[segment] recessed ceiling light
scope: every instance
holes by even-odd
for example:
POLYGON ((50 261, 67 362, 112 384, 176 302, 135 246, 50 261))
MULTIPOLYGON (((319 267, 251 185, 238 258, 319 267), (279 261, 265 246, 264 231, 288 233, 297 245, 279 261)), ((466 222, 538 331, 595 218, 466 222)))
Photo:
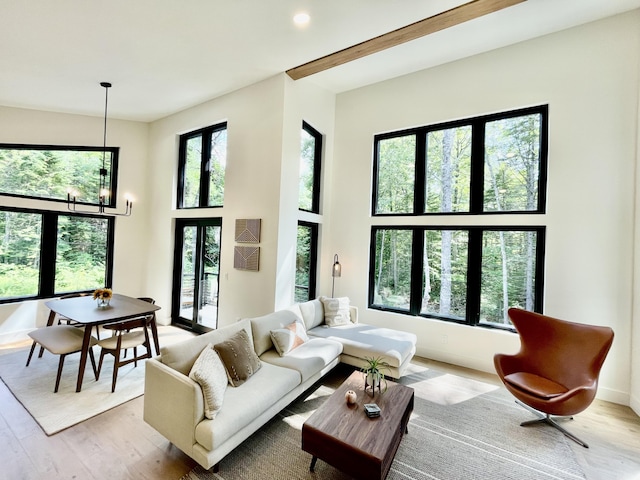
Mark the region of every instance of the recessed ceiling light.
POLYGON ((297 14, 293 17, 293 19, 294 23, 298 26, 303 26, 309 23, 310 19, 310 18, 309 14, 302 12, 297 14))

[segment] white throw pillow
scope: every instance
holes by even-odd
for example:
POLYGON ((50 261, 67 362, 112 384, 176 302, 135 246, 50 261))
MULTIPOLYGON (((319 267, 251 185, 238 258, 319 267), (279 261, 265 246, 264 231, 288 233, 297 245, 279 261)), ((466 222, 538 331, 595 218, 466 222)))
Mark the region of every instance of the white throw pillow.
POLYGON ((272 330, 270 333, 273 343, 280 356, 284 356, 294 349, 303 344, 309 340, 304 327, 301 322, 295 321, 283 328, 272 330))
POLYGON ((201 386, 204 395, 205 417, 212 420, 215 418, 222 406, 225 392, 228 384, 228 380, 225 368, 218 354, 213 348, 213 344, 209 344, 203 350, 195 362, 188 376, 201 386))
POLYGON ((333 298, 321 296, 320 299, 323 305, 325 323, 329 326, 337 326, 350 324, 349 299, 348 297, 333 298))

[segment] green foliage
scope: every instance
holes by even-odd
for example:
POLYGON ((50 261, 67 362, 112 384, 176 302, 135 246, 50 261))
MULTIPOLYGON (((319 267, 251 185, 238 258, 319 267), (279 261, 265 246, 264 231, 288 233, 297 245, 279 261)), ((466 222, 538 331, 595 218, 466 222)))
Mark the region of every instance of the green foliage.
POLYGON ((296 262, 295 283, 295 302, 303 302, 309 300, 310 268, 310 262, 314 260, 310 258, 312 229, 308 226, 298 225, 297 232, 296 262))
POLYGON ((312 210, 313 202, 314 166, 316 160, 315 157, 315 138, 303 128, 301 135, 300 173, 299 186, 299 208, 308 211, 312 210))
MULTIPOLYGON (((108 219, 65 215, 58 215, 58 228, 56 242, 56 264, 55 293, 92 289, 105 283, 108 219)), ((10 298, 28 295, 33 296, 39 294, 42 214, 7 211, 0 211, 0 298, 10 298)))
POLYGON ((28 266, 12 264, 0 263, 0 298, 14 298, 24 296, 34 296, 38 294, 39 278, 39 269, 28 266))
MULTIPOLYGON (((0 171, 4 174, 0 175, 0 192, 42 198, 66 200, 69 189, 73 188, 79 201, 95 203, 99 196, 99 190, 100 178, 99 171, 102 166, 102 151, 17 149, 0 149, 0 171)), ((105 157, 105 167, 108 171, 106 188, 110 188, 111 153, 109 151, 105 157)))
POLYGON ((409 136, 397 137, 379 141, 377 200, 377 206, 376 213, 411 213, 413 209, 415 178, 416 135, 407 135, 409 136))
MULTIPOLYGON (((408 310, 411 299, 411 269, 415 264, 423 265, 423 294, 421 312, 462 319, 466 317, 468 254, 468 230, 439 230, 425 229, 423 259, 414 259, 412 229, 378 229, 375 241, 375 279, 374 304, 408 310)), ((484 143, 484 211, 529 211, 537 209, 542 115, 533 114, 499 120, 486 123, 484 143)), ((493 323, 510 323, 505 313, 509 306, 519 305, 532 310, 534 299, 536 244, 535 233, 526 231, 498 232, 487 230, 483 234, 481 296, 481 321, 493 323)), ((425 178, 425 211, 431 213, 466 212, 470 207, 472 129, 467 125, 454 128, 427 132, 426 139, 425 178)), ((412 134, 378 141, 378 191, 376 213, 413 213, 416 154, 416 135, 412 134)))

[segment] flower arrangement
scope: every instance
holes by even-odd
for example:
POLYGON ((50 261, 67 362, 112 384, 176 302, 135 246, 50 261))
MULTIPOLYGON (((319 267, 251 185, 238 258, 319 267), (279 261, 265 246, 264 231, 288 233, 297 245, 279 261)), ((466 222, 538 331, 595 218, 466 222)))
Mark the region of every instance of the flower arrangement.
POLYGON ((98 300, 98 306, 108 306, 113 294, 111 289, 107 288, 98 288, 93 293, 93 299, 98 300))

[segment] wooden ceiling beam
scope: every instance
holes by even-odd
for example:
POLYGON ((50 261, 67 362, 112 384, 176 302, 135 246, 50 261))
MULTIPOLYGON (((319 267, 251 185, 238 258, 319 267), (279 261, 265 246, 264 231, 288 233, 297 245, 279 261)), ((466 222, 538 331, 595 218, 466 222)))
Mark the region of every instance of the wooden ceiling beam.
POLYGON ((379 36, 285 71, 294 81, 334 67, 407 42, 454 26, 526 1, 528 0, 473 0, 462 5, 379 36))

